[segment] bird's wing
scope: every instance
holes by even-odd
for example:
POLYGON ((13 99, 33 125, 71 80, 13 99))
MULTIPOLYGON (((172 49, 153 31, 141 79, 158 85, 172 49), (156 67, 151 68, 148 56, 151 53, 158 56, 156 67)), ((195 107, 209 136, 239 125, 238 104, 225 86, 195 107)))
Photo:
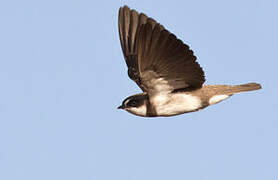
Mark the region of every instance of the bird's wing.
POLYGON ((118 20, 119 33, 120 37, 121 45, 126 63, 128 67, 128 74, 131 79, 136 82, 139 87, 144 91, 147 91, 141 85, 141 80, 138 67, 138 56, 137 49, 138 45, 137 42, 139 30, 142 25, 147 23, 151 25, 152 27, 157 26, 160 30, 164 29, 163 26, 159 25, 156 21, 151 18, 147 17, 145 14, 141 13, 140 14, 134 10, 132 10, 126 6, 124 6, 119 9, 118 20))
POLYGON ((147 91, 149 95, 160 93, 169 92, 182 89, 196 89, 200 88, 205 81, 204 73, 201 67, 196 61, 196 56, 193 55, 193 51, 189 49, 189 46, 183 43, 181 40, 177 39, 175 35, 164 29, 160 29, 160 25, 156 24, 154 27, 153 24, 147 22, 146 24, 141 25, 139 30, 137 47, 138 57, 138 64, 139 72, 141 80, 141 86, 147 91))

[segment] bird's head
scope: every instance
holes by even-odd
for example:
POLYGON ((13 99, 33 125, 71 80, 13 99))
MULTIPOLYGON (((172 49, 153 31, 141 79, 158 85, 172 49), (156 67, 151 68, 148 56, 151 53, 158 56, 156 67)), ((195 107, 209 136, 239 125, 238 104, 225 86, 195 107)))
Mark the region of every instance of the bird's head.
POLYGON ((137 95, 130 96, 125 99, 122 103, 122 105, 117 108, 119 109, 123 109, 133 114, 141 116, 146 116, 147 112, 147 107, 148 95, 146 94, 135 94, 137 95))

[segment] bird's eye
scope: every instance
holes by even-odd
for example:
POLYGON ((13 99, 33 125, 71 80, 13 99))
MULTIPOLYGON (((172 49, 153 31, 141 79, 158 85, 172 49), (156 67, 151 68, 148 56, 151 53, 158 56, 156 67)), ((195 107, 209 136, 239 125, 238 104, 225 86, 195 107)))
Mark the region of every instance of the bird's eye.
POLYGON ((137 102, 136 100, 131 100, 128 102, 128 106, 131 107, 136 107, 138 103, 137 102))

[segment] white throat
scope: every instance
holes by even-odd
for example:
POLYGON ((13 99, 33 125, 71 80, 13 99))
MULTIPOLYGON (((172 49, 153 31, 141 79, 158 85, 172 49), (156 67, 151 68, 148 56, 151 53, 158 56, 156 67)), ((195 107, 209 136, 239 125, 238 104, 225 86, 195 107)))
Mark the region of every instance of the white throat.
POLYGON ((133 114, 139 116, 143 116, 144 118, 147 114, 147 109, 145 104, 142 105, 138 107, 133 107, 125 108, 125 110, 133 114))

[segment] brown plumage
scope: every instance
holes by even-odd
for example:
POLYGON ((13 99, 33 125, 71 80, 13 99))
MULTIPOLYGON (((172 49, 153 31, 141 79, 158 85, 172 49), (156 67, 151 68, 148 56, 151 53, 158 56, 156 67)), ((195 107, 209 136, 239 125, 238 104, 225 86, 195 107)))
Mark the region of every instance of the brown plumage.
MULTIPOLYGON (((201 87, 205 80, 203 71, 199 64, 196 61, 197 57, 193 55, 193 51, 189 49, 189 47, 180 40, 176 38, 176 36, 168 31, 164 29, 160 31, 159 25, 155 25, 154 28, 148 23, 141 26, 138 37, 138 65, 140 74, 144 77, 144 73, 152 71, 157 76, 166 80, 168 84, 174 88, 173 90, 177 89, 186 88, 192 88, 196 89, 201 87)), ((146 83, 143 83, 149 80, 142 78, 142 84, 147 88, 145 89, 150 89, 146 83)), ((155 78, 148 75, 148 78, 155 78)))
MULTIPOLYGON (((126 6, 119 8, 118 20, 119 19, 118 23, 120 39, 121 45, 126 63, 128 67, 128 74, 131 79, 135 81, 140 88, 144 91, 145 91, 141 86, 140 81, 140 77, 138 69, 137 54, 138 56, 137 49, 137 42, 139 30, 141 26, 142 25, 147 23, 147 22, 153 26, 157 25, 158 23, 154 20, 153 19, 146 16, 145 14, 141 13, 140 14, 134 10, 131 10, 126 6)), ((164 28, 163 26, 159 25, 159 29, 163 30, 164 28)))
POLYGON ((170 116, 200 110, 210 105, 215 104, 227 98, 236 93, 247 91, 257 90, 261 88, 260 84, 255 83, 251 83, 233 86, 229 85, 203 85, 205 78, 204 72, 196 60, 198 60, 191 49, 178 38, 153 19, 143 14, 124 6, 119 9, 119 32, 121 44, 125 60, 128 67, 128 76, 142 89, 144 93, 134 95, 125 99, 120 107, 136 115, 153 117, 156 116, 170 116))

